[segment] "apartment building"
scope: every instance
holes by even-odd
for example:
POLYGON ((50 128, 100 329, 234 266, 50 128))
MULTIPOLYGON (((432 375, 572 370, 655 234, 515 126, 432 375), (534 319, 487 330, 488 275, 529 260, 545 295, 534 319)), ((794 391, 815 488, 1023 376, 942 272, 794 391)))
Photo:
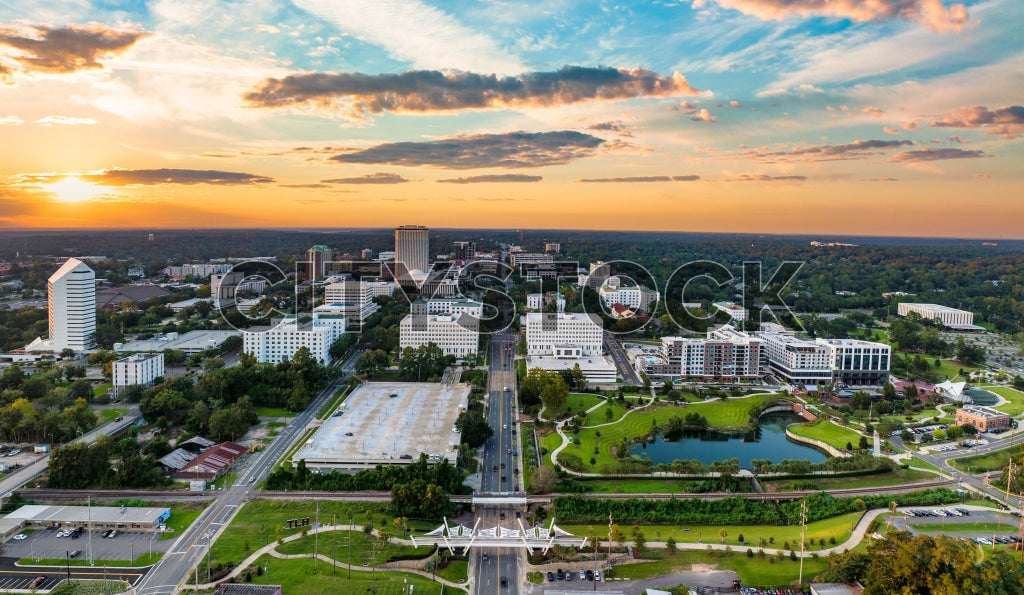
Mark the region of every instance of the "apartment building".
POLYGON ((271 327, 243 331, 243 351, 253 356, 258 362, 277 362, 290 360, 300 348, 306 347, 313 358, 323 363, 330 363, 329 351, 332 344, 345 333, 347 326, 347 317, 337 309, 333 309, 329 307, 314 312, 311 320, 299 322, 295 317, 287 317, 271 327))

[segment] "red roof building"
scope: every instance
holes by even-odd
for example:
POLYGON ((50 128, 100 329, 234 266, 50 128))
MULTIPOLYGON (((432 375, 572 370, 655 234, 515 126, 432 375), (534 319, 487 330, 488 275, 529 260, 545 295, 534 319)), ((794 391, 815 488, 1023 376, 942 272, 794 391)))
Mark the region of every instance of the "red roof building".
POLYGON ((201 479, 206 480, 215 478, 228 469, 247 452, 247 447, 231 442, 224 442, 205 450, 173 476, 178 479, 193 480, 201 479))

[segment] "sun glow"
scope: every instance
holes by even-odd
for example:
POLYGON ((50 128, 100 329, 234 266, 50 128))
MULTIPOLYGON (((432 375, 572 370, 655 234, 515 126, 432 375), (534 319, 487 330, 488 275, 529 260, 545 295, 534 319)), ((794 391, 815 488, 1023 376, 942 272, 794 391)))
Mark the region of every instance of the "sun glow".
POLYGON ((43 185, 44 189, 49 192, 53 193, 56 200, 67 203, 74 203, 87 201, 110 191, 108 188, 91 184, 84 181, 76 177, 68 177, 57 182, 49 184, 43 185))

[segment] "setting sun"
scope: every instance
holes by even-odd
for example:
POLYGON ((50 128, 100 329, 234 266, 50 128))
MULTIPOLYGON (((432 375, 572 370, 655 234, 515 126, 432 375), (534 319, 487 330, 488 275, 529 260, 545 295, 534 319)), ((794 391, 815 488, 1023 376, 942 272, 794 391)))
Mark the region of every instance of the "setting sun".
POLYGON ((94 198, 107 192, 107 188, 88 183, 76 177, 68 177, 54 183, 43 185, 44 189, 53 194, 56 200, 67 203, 73 203, 86 201, 94 198))

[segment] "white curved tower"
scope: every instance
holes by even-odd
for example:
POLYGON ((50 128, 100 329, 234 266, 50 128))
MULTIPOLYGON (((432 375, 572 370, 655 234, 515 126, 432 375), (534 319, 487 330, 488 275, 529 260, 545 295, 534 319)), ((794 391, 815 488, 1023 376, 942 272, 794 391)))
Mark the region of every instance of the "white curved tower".
POLYGON ((58 352, 66 348, 78 351, 93 348, 96 325, 95 273, 90 267, 80 260, 73 258, 63 264, 48 280, 48 311, 49 335, 53 351, 58 352))

